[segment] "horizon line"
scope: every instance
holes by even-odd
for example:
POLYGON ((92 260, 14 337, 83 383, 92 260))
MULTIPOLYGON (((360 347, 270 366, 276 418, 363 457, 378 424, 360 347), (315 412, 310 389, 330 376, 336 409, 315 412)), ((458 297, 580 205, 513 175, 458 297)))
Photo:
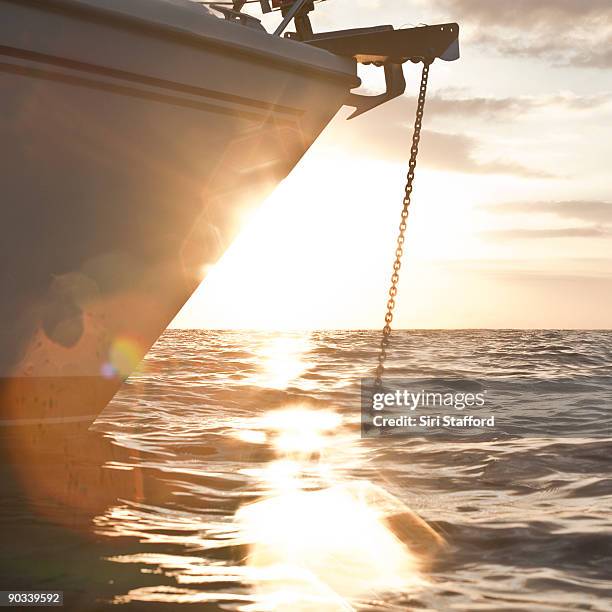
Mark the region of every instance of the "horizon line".
MULTIPOLYGON (((256 327, 168 327, 163 331, 239 331, 276 332, 280 333, 287 332, 341 331, 377 331, 382 332, 382 327, 360 327, 352 328, 332 327, 310 328, 278 328, 256 327)), ((413 328, 405 327, 392 329, 392 332, 403 331, 595 331, 612 332, 612 328, 586 327, 469 327, 417 327, 413 328)))

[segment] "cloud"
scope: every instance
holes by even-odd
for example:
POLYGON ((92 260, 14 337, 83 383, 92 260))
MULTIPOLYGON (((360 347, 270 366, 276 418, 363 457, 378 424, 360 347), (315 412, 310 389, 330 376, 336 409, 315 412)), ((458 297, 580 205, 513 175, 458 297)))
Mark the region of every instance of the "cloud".
POLYGON ((447 95, 437 95, 429 97, 426 106, 426 112, 428 116, 439 116, 458 115, 464 117, 484 116, 488 118, 492 117, 507 116, 516 116, 520 114, 525 110, 525 106, 519 98, 454 97, 447 95))
POLYGON ((483 237, 492 240, 510 240, 564 238, 602 238, 612 235, 612 230, 609 228, 597 226, 591 227, 577 227, 534 229, 523 229, 525 228, 502 230, 491 230, 482 232, 483 237))
POLYGON ((518 35, 500 35, 498 31, 491 33, 482 33, 475 38, 475 42, 491 47, 501 54, 507 56, 538 59, 556 66, 575 66, 583 68, 593 68, 608 69, 612 68, 612 33, 599 36, 599 39, 593 42, 571 32, 556 38, 552 32, 549 37, 545 31, 539 40, 535 40, 518 35))
POLYGON ((473 272, 479 275, 488 273, 495 276, 515 274, 532 277, 592 279, 606 279, 612 282, 612 259, 605 257, 568 257, 561 253, 555 253, 554 257, 539 258, 517 257, 510 259, 491 258, 439 260, 431 263, 439 268, 448 270, 454 275, 464 272, 473 272))
POLYGON ((471 27, 471 39, 492 48, 505 55, 539 58, 554 64, 571 64, 583 67, 612 68, 612 3, 608 0, 515 0, 511 2, 494 2, 490 0, 440 0, 439 6, 450 18, 460 20, 471 27))
POLYGON ((612 17, 612 7, 609 0, 539 0, 535 2, 531 0, 515 0, 511 3, 493 2, 489 0, 441 0, 441 5, 457 14, 464 14, 485 24, 491 23, 502 24, 508 26, 521 26, 550 24, 556 26, 567 23, 567 19, 574 20, 604 21, 612 17))
POLYGON ((424 131, 420 147, 422 164, 431 168, 467 173, 486 174, 507 174, 533 178, 550 178, 549 174, 524 166, 518 162, 502 159, 497 159, 486 161, 480 161, 477 156, 480 143, 474 138, 461 134, 454 134, 432 131, 424 131))
MULTIPOLYGON (((478 118, 483 119, 512 119, 525 116, 530 112, 554 109, 579 112, 599 109, 609 105, 612 109, 612 92, 584 95, 567 92, 547 95, 527 96, 492 97, 470 96, 468 91, 458 88, 447 88, 428 94, 425 110, 426 119, 450 116, 456 116, 466 119, 478 118)), ((386 121, 406 122, 414 116, 416 102, 412 97, 405 95, 384 105, 384 117, 386 121)), ((370 95, 379 93, 365 88, 364 93, 370 95)), ((373 116, 378 112, 373 110, 369 116, 373 116)))
POLYGON ((581 200, 574 200, 570 201, 547 201, 525 202, 515 202, 483 206, 482 208, 490 212, 501 214, 545 214, 554 215, 560 218, 578 220, 603 225, 612 224, 612 202, 581 200))
POLYGON ((447 90, 431 96, 427 102, 426 109, 427 116, 451 116, 493 118, 497 119, 506 118, 524 117, 528 112, 537 110, 555 108, 574 111, 584 111, 598 108, 607 104, 612 100, 610 94, 602 94, 583 96, 572 94, 562 94, 542 96, 523 96, 498 98, 486 97, 469 97, 453 90, 447 90))
POLYGON ((514 214, 527 215, 551 215, 564 220, 569 219, 591 224, 587 225, 555 228, 516 228, 486 231, 482 233, 483 237, 492 240, 519 240, 561 238, 607 238, 612 236, 612 203, 601 201, 556 201, 518 202, 480 206, 482 210, 506 216, 514 214))
MULTIPOLYGON (((553 108, 577 112, 604 107, 608 104, 612 109, 612 93, 608 92, 591 95, 580 95, 569 93, 529 96, 486 97, 471 96, 464 89, 448 88, 429 95, 425 109, 425 120, 427 125, 431 125, 430 121, 447 117, 480 122, 484 121, 523 118, 530 112, 546 112, 553 108)), ((339 121, 328 134, 333 140, 347 144, 350 148, 366 152, 368 156, 396 160, 408 159, 416 102, 411 96, 402 96, 352 121, 339 121)), ((495 159, 486 159, 486 153, 495 143, 480 140, 471 135, 431 130, 425 130, 423 135, 419 165, 437 169, 474 174, 500 174, 534 178, 555 178, 555 175, 540 169, 529 167, 518 160, 514 160, 496 144, 498 155, 495 159)), ((362 93, 369 96, 376 92, 366 90, 362 93)))
MULTIPOLYGON (((483 159, 480 152, 485 144, 474 137, 459 133, 447 133, 438 131, 424 130, 421 139, 418 163, 420 167, 473 174, 495 174, 514 175, 529 178, 553 178, 549 173, 528 167, 504 156, 492 159, 483 159)), ((408 112, 404 103, 398 100, 391 112, 381 115, 376 110, 353 121, 338 122, 328 134, 328 138, 335 143, 341 143, 348 148, 374 158, 408 161, 412 135, 412 112, 408 112)))

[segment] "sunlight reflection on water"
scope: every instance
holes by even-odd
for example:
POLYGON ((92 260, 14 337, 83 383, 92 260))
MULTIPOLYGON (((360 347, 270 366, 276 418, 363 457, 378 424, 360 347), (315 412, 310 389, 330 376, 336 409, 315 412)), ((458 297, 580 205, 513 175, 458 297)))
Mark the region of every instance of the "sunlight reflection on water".
POLYGON ((302 375, 307 366, 305 356, 311 348, 310 338, 302 334, 285 334, 266 339, 258 349, 260 366, 261 370, 254 381, 261 386, 277 389, 286 389, 292 381, 302 375))
MULTIPOLYGON (((409 510, 383 490, 366 481, 344 481, 333 468, 335 447, 340 446, 332 433, 341 427, 342 418, 332 411, 300 407, 272 411, 252 420, 250 432, 265 434, 261 439, 275 448, 277 457, 259 467, 244 471, 257 481, 256 488, 264 494, 258 501, 242 505, 235 514, 233 525, 225 525, 225 539, 218 537, 223 534, 211 524, 194 522, 193 518, 175 513, 163 526, 165 534, 160 533, 159 521, 164 516, 154 508, 114 507, 98 525, 100 532, 109 534, 107 527, 112 526, 113 535, 140 535, 141 542, 180 544, 207 551, 229 544, 246 551, 238 565, 215 565, 197 556, 141 554, 112 557, 112 562, 141 564, 145 573, 158 572, 175 579, 179 585, 237 582, 251 586, 248 602, 238 609, 248 612, 263 610, 327 611, 352 609, 351 599, 394 590, 409 591, 426 585, 419 558, 396 534, 386 521, 389 516, 412 515, 409 510)), ((155 586, 134 589, 115 599, 116 604, 131 601, 184 602, 221 601, 228 595, 155 586)), ((426 534, 428 527, 413 516, 413 526, 426 534)), ((339 451, 346 457, 347 448, 339 451)))
MULTIPOLYGON (((235 476, 244 478, 255 495, 246 500, 239 498, 233 517, 219 522, 218 516, 172 510, 157 506, 128 503, 110 510, 96 521, 98 533, 116 536, 137 536, 143 544, 184 546, 189 555, 146 553, 116 555, 110 561, 139 565, 143 574, 158 574, 174 580, 176 585, 140 586, 114 598, 114 603, 141 602, 189 603, 232 601, 234 609, 246 612, 289 610, 297 612, 351 610, 356 599, 375 597, 389 591, 411 593, 428 584, 423 569, 423 549, 443 547, 443 541, 429 526, 389 493, 365 479, 357 480, 346 476, 346 465, 358 466, 364 457, 357 431, 348 427, 342 415, 334 410, 296 401, 274 410, 227 422, 224 437, 268 452, 265 461, 238 462, 235 476), (206 592, 187 587, 207 584, 206 592), (225 551, 224 555, 215 560, 215 551, 225 551), (235 585, 228 594, 227 584, 235 585)), ((270 339, 259 347, 260 365, 256 383, 263 388, 285 388, 306 370, 306 354, 311 348, 308 337, 287 335, 270 339)), ((166 472, 215 478, 205 460, 169 468, 157 461, 154 465, 166 472)), ((212 493, 207 486, 201 489, 204 500, 212 493)))
POLYGON ((266 493, 262 500, 244 506, 237 512, 236 518, 242 538, 250 545, 246 561, 248 567, 271 570, 274 579, 257 583, 257 592, 264 601, 277 601, 281 593, 288 598, 279 609, 312 610, 333 610, 352 609, 349 602, 352 598, 393 590, 407 591, 426 583, 420 571, 419 558, 394 534, 385 521, 386 513, 390 511, 397 515, 410 512, 396 500, 395 508, 383 507, 382 500, 392 500, 390 495, 366 481, 356 482, 344 481, 333 468, 335 453, 341 445, 333 434, 341 429, 342 416, 330 410, 310 409, 300 406, 269 412, 260 420, 277 452, 277 458, 252 475, 258 476, 266 493))

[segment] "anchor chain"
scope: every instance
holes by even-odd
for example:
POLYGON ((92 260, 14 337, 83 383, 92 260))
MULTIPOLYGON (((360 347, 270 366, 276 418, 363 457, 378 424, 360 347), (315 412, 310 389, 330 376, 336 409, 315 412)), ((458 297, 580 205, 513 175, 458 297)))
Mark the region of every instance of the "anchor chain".
POLYGON ((375 371, 374 390, 381 389, 388 349, 390 343, 391 329, 398 290, 399 276, 404 249, 405 235, 411 200, 419 145, 425 104, 429 72, 431 61, 425 60, 423 66, 411 147, 409 163, 399 229, 396 245, 395 258, 388 295, 387 308, 385 316, 385 325, 382 331, 378 364, 375 371))

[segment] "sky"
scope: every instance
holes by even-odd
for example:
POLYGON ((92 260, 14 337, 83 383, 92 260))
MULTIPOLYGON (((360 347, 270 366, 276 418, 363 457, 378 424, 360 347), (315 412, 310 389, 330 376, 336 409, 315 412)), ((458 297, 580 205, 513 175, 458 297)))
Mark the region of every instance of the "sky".
MULTIPOLYGON (((394 324, 399 328, 612 328, 612 2, 605 0, 328 0, 318 4, 312 20, 316 31, 385 24, 401 27, 456 21, 460 24, 461 59, 456 62, 435 62, 431 67, 428 98, 394 324)), ((407 166, 420 67, 406 65, 407 94, 352 121, 345 121, 352 109, 343 108, 291 174, 263 204, 173 322, 172 327, 228 329, 368 329, 382 327, 407 166)), ((361 66, 362 90, 377 91, 383 86, 382 69, 361 66)))

